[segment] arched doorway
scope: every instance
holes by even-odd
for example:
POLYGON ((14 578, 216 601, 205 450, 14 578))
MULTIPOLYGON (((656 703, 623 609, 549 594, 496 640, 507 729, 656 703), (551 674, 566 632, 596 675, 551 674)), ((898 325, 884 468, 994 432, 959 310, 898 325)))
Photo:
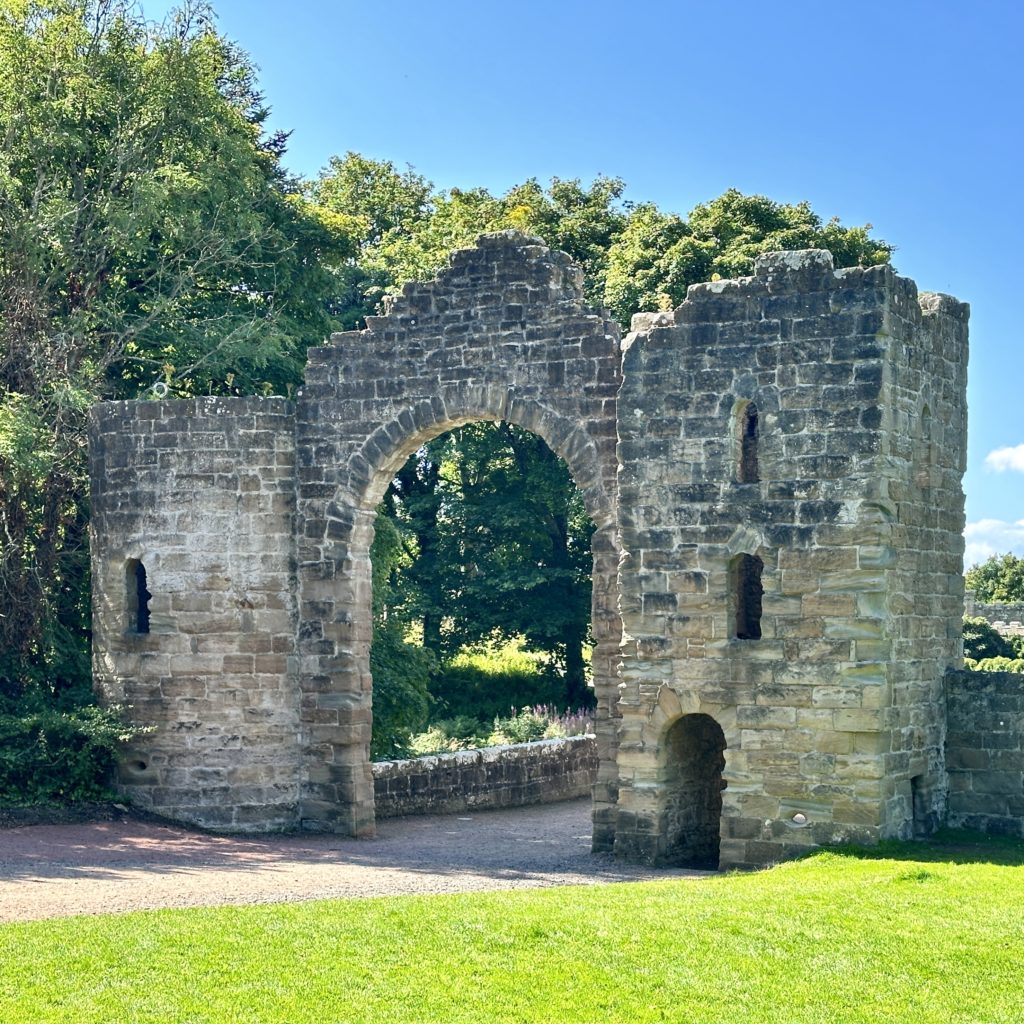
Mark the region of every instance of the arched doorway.
POLYGON ((369 757, 372 716, 371 642, 373 637, 371 547, 378 504, 392 478, 415 450, 440 433, 477 421, 503 421, 538 435, 567 465, 593 523, 592 674, 596 699, 599 773, 594 792, 594 848, 605 851, 613 846, 618 782, 616 728, 621 628, 616 589, 619 555, 615 519, 616 434, 615 403, 621 377, 618 328, 582 305, 582 276, 563 254, 550 252, 528 237, 510 233, 484 238, 476 249, 460 252, 434 282, 407 285, 385 316, 369 318, 367 330, 333 337, 330 345, 310 350, 305 387, 297 402, 299 615, 297 663, 302 705, 303 793, 300 813, 304 827, 368 835, 374 828, 374 793, 369 757))
POLYGON ((676 719, 665 732, 660 753, 660 780, 663 787, 662 823, 661 835, 665 838, 661 864, 713 870, 718 869, 724 776, 726 742, 722 728, 711 716, 704 714, 689 714, 676 719))

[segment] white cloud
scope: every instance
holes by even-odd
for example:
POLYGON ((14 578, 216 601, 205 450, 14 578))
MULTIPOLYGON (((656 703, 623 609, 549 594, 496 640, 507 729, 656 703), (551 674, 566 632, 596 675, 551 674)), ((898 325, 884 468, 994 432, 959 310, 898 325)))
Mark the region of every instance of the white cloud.
POLYGON ((1015 446, 998 448, 988 453, 984 460, 987 467, 998 472, 1003 472, 1007 470, 1024 473, 1024 443, 1015 446))
POLYGON ((983 519, 966 525, 964 532, 965 542, 964 565, 968 568, 984 561, 991 556, 1011 552, 1019 556, 1024 556, 1024 519, 1011 522, 995 519, 983 519))

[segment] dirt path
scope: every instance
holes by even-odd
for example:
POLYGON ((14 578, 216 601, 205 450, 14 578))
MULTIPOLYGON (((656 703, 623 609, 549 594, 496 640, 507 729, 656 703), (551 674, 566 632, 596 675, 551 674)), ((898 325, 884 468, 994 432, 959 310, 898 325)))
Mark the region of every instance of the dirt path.
POLYGON ((590 802, 582 800, 546 806, 452 816, 413 817, 380 822, 376 839, 359 840, 330 835, 294 835, 254 838, 213 836, 177 827, 129 820, 72 825, 42 825, 0 830, 0 922, 156 908, 521 888, 672 877, 699 877, 707 873, 681 870, 655 871, 619 864, 607 856, 590 854, 590 802))

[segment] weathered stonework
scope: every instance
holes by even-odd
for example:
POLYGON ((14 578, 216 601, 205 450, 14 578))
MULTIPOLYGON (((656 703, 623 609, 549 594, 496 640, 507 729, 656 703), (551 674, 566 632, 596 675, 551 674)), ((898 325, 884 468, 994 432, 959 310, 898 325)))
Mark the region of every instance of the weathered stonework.
POLYGON ((721 857, 729 865, 756 865, 812 844, 911 835, 915 828, 911 788, 921 791, 926 826, 941 815, 945 802, 943 672, 959 664, 965 416, 966 307, 944 296, 917 296, 915 286, 886 267, 834 271, 828 252, 774 254, 759 260, 756 277, 694 286, 675 314, 640 315, 626 338, 619 406, 620 603, 624 632, 616 846, 632 856, 663 861, 674 841, 664 819, 667 767, 655 756, 671 723, 681 715, 706 714, 725 731, 721 857), (736 639, 736 594, 729 567, 744 554, 763 563, 761 639, 736 639), (740 483, 740 415, 747 403, 755 403, 760 419, 758 480, 740 483))
POLYGON ((362 833, 373 828, 372 780, 366 753, 371 729, 371 684, 368 665, 372 630, 370 548, 377 506, 390 479, 411 453, 432 437, 469 421, 504 420, 538 433, 567 464, 595 523, 593 583, 594 686, 598 702, 598 742, 602 762, 594 810, 607 846, 614 802, 616 669, 619 639, 615 576, 619 555, 615 539, 615 400, 620 382, 618 327, 582 305, 582 272, 563 254, 550 252, 535 240, 512 233, 484 237, 477 248, 456 253, 436 282, 407 285, 384 317, 370 317, 365 331, 333 336, 329 346, 310 349, 305 386, 297 404, 300 618, 298 677, 301 691, 307 778, 301 815, 306 826, 362 833))
POLYGON ((949 673, 947 680, 948 702, 948 732, 946 740, 946 759, 949 775, 949 824, 1024 839, 1024 677, 1018 674, 960 671, 949 673))
POLYGON ((437 814, 532 805, 590 796, 596 777, 598 759, 595 739, 589 735, 441 754, 408 760, 372 763, 375 794, 375 811, 377 819, 414 814, 437 814))
POLYGON ((91 442, 95 684, 106 701, 130 704, 134 718, 156 731, 137 740, 122 762, 120 782, 131 799, 144 808, 214 829, 282 828, 296 824, 301 789, 300 700, 293 667, 297 628, 293 539, 295 524, 294 408, 284 399, 207 399, 190 401, 105 403, 93 409, 91 442), (151 593, 149 633, 138 633, 130 616, 135 581, 125 578, 128 562, 144 564, 151 593))
POLYGON ((834 271, 829 254, 815 251, 765 256, 751 278, 695 286, 675 313, 641 314, 621 343, 616 325, 582 305, 580 270, 530 237, 508 232, 484 237, 430 283, 410 285, 368 327, 311 350, 304 388, 293 406, 277 398, 110 404, 93 412, 96 680, 107 699, 126 699, 156 732, 139 740, 121 778, 128 796, 166 814, 220 828, 301 826, 367 835, 374 827, 374 781, 367 755, 371 723, 369 552, 376 506, 395 470, 424 441, 466 421, 505 420, 535 431, 566 461, 594 521, 594 678, 599 766, 594 792, 594 848, 655 863, 719 860, 725 866, 760 865, 816 843, 907 835, 933 827, 946 808, 944 672, 960 665, 967 308, 948 297, 924 295, 886 267, 834 271), (151 633, 134 636, 131 567, 141 561, 152 597, 151 633))

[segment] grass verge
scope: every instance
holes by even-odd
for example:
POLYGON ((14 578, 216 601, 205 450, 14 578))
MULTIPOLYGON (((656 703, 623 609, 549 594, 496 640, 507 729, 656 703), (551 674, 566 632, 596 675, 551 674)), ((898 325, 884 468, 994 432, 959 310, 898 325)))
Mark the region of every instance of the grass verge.
POLYGON ((1024 1017, 1024 844, 953 836, 936 845, 892 844, 871 852, 826 852, 764 872, 707 879, 450 896, 337 901, 70 918, 0 927, 0 1021, 207 1024, 337 1022, 635 1022, 841 1024, 915 1021, 920 1024, 1018 1024, 1024 1017))

